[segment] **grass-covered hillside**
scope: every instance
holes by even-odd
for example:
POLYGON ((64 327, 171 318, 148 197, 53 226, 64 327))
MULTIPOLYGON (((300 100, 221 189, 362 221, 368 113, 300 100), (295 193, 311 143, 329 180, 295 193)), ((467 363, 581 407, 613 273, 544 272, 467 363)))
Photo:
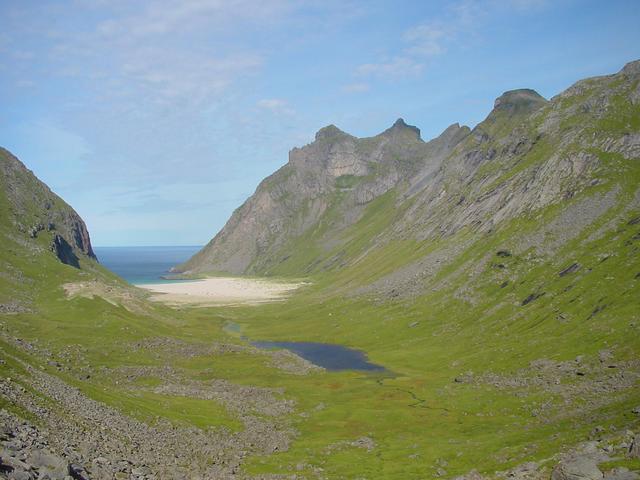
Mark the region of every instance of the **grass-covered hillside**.
MULTIPOLYGON (((80 269, 62 262, 50 245, 57 230, 40 229, 35 237, 17 221, 5 172, 2 179, 0 304, 0 417, 8 427, 0 433, 0 475, 29 466, 34 477, 46 470, 79 478, 228 478, 367 479, 482 478, 580 478, 638 478, 640 416, 640 63, 634 62, 615 75, 582 81, 548 101, 527 90, 503 94, 486 120, 471 130, 454 125, 435 141, 423 143, 417 131, 401 122, 373 139, 356 139, 332 127, 320 132, 314 144, 292 152, 289 164, 265 181, 208 247, 188 264, 195 271, 237 271, 307 279, 311 283, 283 302, 249 306, 174 309, 148 301, 143 293, 106 272, 91 257, 76 250, 80 269), (319 341, 362 349, 385 372, 326 372, 287 352, 258 350, 247 339, 319 341)), ((43 222, 37 200, 22 203, 36 221, 43 222)), ((25 185, 41 185, 31 175, 25 185)), ((40 198, 29 191, 20 198, 40 198)))

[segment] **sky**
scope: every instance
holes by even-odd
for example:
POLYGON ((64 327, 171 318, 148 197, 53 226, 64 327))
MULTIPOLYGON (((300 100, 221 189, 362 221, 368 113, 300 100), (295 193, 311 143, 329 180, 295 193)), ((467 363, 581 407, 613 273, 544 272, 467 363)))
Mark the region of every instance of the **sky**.
POLYGON ((8 149, 81 214, 88 226, 94 246, 199 245, 207 243, 264 178, 287 162, 289 149, 310 143, 318 129, 331 123, 356 136, 372 136, 386 129, 399 117, 421 129, 423 140, 433 138, 454 122, 472 127, 485 118, 499 94, 515 88, 533 88, 548 99, 581 78, 618 72, 627 62, 640 58, 640 2, 636 0, 461 0, 457 1, 307 0, 0 0, 0 145, 8 149))

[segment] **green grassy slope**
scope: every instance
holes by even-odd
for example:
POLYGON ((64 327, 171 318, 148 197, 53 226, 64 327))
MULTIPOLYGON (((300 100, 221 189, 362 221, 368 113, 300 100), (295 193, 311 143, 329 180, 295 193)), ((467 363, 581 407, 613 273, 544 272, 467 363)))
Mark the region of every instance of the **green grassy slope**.
MULTIPOLYGON (((372 360, 386 366, 397 376, 378 383, 366 375, 353 375, 325 386, 328 407, 318 416, 323 427, 303 436, 290 453, 293 463, 314 452, 314 460, 331 475, 355 475, 365 464, 372 475, 379 470, 389 475, 418 475, 437 470, 437 459, 445 458, 448 473, 463 473, 473 468, 482 470, 503 469, 525 461, 546 458, 572 442, 586 439, 596 425, 637 429, 638 419, 631 411, 640 402, 640 385, 637 383, 638 352, 640 351, 640 225, 628 223, 640 215, 638 208, 629 212, 599 239, 589 239, 608 218, 602 218, 556 254, 556 258, 545 260, 530 252, 505 258, 496 255, 513 231, 533 231, 537 221, 519 221, 470 248, 432 284, 445 280, 447 285, 415 300, 385 301, 383 304, 360 299, 325 299, 322 289, 293 300, 288 305, 229 313, 244 325, 251 338, 337 342, 365 350, 372 360), (529 366, 538 359, 574 363, 574 358, 584 355, 587 367, 576 367, 570 374, 559 376, 561 388, 547 386, 497 388, 480 379, 489 372, 506 378, 536 378, 537 371, 529 366), (369 435, 382 444, 377 456, 357 450, 337 457, 323 455, 313 448, 313 442, 332 441, 349 436, 369 435), (631 362, 634 380, 625 388, 600 391, 598 387, 614 369, 599 370, 598 352, 612 350, 615 360, 613 363, 631 362), (468 276, 487 251, 495 254, 482 273, 473 279, 471 301, 459 297, 460 290, 467 287, 468 276), (471 383, 454 383, 454 378, 472 370, 471 383), (574 263, 580 263, 580 271, 560 276, 559 272, 574 263), (521 305, 532 294, 545 294, 527 304, 521 305), (583 378, 575 373, 580 368, 589 371, 583 378)), ((638 169, 629 172, 625 184, 633 190, 637 184, 638 169)), ((283 461, 275 458, 268 463, 273 467, 283 461)))

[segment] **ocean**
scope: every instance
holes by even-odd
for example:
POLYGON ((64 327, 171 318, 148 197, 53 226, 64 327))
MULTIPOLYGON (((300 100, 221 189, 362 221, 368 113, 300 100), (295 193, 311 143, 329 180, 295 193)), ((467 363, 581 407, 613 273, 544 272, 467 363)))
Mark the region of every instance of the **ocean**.
POLYGON ((160 277, 169 273, 169 269, 187 260, 203 247, 200 246, 150 246, 146 247, 94 247, 95 252, 101 264, 124 279, 133 284, 142 284, 172 282, 167 280, 160 277))

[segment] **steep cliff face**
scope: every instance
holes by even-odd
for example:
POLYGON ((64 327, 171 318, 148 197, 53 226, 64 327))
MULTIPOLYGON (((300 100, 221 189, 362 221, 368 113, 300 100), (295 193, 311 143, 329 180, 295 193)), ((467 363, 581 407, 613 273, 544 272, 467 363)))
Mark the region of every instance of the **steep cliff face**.
POLYGON ((48 250, 64 263, 79 268, 81 258, 96 260, 85 223, 75 211, 43 183, 14 156, 5 149, 0 148, 0 201, 3 205, 2 219, 3 233, 18 244, 34 252, 48 250))
MULTIPOLYGON (((291 150, 289 162, 259 185, 254 195, 237 210, 222 230, 203 250, 178 269, 193 272, 222 271, 234 273, 301 274, 345 268, 371 260, 394 244, 413 243, 417 252, 450 237, 448 260, 472 243, 523 218, 540 218, 539 230, 555 238, 558 245, 564 245, 611 208, 626 206, 627 211, 640 201, 637 191, 630 192, 633 173, 625 177, 621 172, 632 171, 640 156, 640 62, 632 62, 615 75, 584 80, 548 101, 529 88, 501 94, 487 118, 473 129, 452 125, 430 143, 421 140, 419 130, 400 121, 376 137, 359 139, 330 126, 319 131, 313 144, 291 150), (542 215, 553 210, 558 217, 542 219, 542 215)), ((532 247, 532 240, 513 234, 510 240, 522 249, 532 247)), ((424 268, 423 264, 416 266, 412 255, 405 255, 409 270, 424 268)), ((555 242, 542 242, 550 251, 555 242)))
POLYGON ((439 166, 440 162, 469 131, 468 127, 452 125, 439 137, 426 143, 420 137, 420 131, 399 119, 388 129, 375 137, 358 139, 331 125, 320 130, 311 144, 291 150, 288 163, 261 183, 252 197, 236 210, 227 224, 206 247, 190 260, 175 270, 192 272, 221 271, 236 273, 262 273, 287 259, 291 241, 311 233, 318 248, 326 250, 341 242, 341 232, 359 221, 369 203, 400 185, 415 186, 439 166))

